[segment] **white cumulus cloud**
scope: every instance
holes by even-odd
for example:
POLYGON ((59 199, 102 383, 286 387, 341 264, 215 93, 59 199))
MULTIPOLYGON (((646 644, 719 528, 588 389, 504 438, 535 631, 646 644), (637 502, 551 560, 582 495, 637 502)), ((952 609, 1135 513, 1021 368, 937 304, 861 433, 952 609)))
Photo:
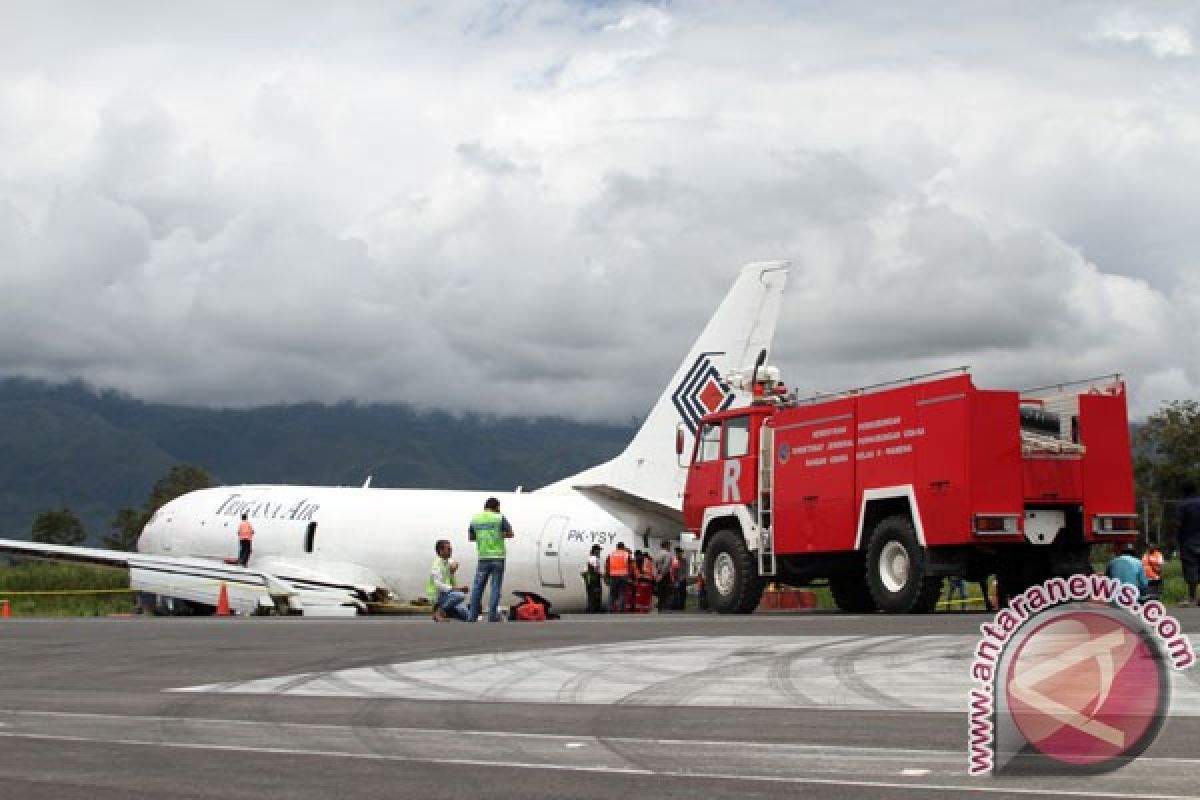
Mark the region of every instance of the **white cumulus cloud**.
POLYGON ((1116 371, 1127 375, 1136 414, 1200 392, 1200 199, 1200 70, 1193 52, 1197 14, 1186 6, 1022 3, 1001 7, 856 2, 819 6, 764 0, 733 4, 539 1, 472 4, 293 3, 276 0, 203 6, 22 0, 0 8, 0 375, 85 379, 156 400, 225 405, 351 398, 463 410, 624 420, 644 412, 743 262, 775 257, 795 262, 773 357, 798 388, 829 390, 970 363, 981 385, 1014 388, 1116 371))

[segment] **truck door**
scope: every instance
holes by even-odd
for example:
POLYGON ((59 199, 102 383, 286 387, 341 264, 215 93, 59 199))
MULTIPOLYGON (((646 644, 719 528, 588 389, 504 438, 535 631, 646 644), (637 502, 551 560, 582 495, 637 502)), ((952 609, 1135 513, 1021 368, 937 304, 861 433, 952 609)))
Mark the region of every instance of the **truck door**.
POLYGON ((703 424, 696 439, 695 450, 686 485, 684 497, 684 525, 690 529, 698 530, 703 518, 704 509, 710 506, 719 504, 722 476, 721 463, 721 426, 719 422, 703 424))
POLYGON ((724 420, 723 443, 723 460, 721 468, 720 503, 725 504, 747 504, 755 502, 756 468, 752 444, 750 419, 749 415, 724 420))
POLYGON ((564 586, 559 555, 563 536, 568 520, 567 516, 552 516, 546 521, 541 534, 538 559, 540 580, 543 586, 560 587, 564 586))

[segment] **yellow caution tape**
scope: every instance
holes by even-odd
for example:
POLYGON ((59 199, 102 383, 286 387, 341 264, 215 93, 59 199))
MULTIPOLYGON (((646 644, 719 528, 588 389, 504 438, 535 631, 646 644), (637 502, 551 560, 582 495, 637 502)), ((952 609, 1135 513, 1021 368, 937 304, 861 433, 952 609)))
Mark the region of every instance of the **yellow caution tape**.
POLYGON ((96 589, 74 590, 53 590, 31 591, 14 591, 0 590, 0 597, 27 596, 50 595, 69 595, 92 594, 115 593, 126 593, 133 592, 138 590, 127 588, 122 589, 96 589))
MULTIPOLYGON (((210 586, 217 587, 224 583, 228 586, 231 581, 200 581, 186 585, 156 587, 153 591, 143 589, 125 588, 109 588, 66 590, 11 591, 0 589, 0 597, 51 595, 74 595, 116 593, 128 593, 142 591, 154 594, 162 593, 163 591, 193 589, 204 586, 210 586)), ((236 588, 240 591, 256 591, 270 594, 265 586, 247 586, 239 583, 236 588)))

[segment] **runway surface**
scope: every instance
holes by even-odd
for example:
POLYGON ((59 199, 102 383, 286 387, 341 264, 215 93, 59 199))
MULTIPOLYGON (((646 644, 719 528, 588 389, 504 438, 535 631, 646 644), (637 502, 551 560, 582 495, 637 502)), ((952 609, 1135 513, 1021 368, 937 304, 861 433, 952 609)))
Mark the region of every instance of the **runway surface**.
MULTIPOLYGON (((1175 676, 1171 718, 1146 755, 1118 772, 1086 778, 970 778, 966 773, 966 697, 970 656, 983 615, 951 614, 914 617, 761 614, 738 618, 692 615, 608 618, 580 616, 542 625, 434 624, 425 619, 8 619, 0 626, 0 798, 248 798, 405 797, 436 798, 781 797, 1200 797, 1200 668, 1175 676)), ((1196 643, 1200 612, 1173 610, 1196 643)))

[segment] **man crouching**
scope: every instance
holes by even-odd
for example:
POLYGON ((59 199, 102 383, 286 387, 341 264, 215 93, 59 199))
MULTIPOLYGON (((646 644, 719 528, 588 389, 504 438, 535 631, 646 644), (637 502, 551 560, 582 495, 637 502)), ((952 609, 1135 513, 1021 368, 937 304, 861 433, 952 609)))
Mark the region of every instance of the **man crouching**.
POLYGON ((433 562, 427 584, 427 594, 433 607, 432 616, 435 622, 445 621, 450 615, 461 621, 468 621, 468 611, 462 605, 467 590, 465 586, 455 587, 452 582, 458 565, 450 560, 452 553, 452 546, 449 540, 441 539, 436 542, 435 549, 437 556, 433 562))

